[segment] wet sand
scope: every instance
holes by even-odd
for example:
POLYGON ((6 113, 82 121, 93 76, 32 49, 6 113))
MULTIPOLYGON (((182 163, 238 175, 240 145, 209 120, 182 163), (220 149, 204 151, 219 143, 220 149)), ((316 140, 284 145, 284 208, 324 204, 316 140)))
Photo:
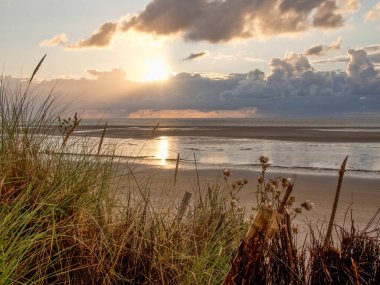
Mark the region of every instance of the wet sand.
MULTIPOLYGON (((190 127, 168 126, 162 125, 152 134, 152 128, 147 126, 109 126, 106 133, 106 137, 123 138, 137 138, 141 139, 160 136, 195 136, 216 137, 261 139, 285 141, 326 142, 369 142, 380 143, 380 128, 371 127, 365 128, 319 127, 281 127, 259 126, 210 126, 190 127)), ((346 225, 350 223, 352 211, 354 222, 363 228, 380 207, 380 178, 365 178, 351 177, 347 172, 343 184, 336 219, 337 224, 342 225, 347 212, 346 225)), ((309 221, 320 226, 329 219, 334 199, 337 181, 337 176, 320 175, 316 173, 316 175, 306 174, 298 174, 294 192, 298 204, 308 199, 315 203, 315 209, 298 217, 296 222, 303 223, 309 221)), ((157 168, 140 164, 135 171, 138 180, 148 184, 154 198, 163 203, 178 206, 185 192, 197 192, 198 186, 195 170, 180 169, 175 187, 173 181, 174 169, 157 168)), ((246 210, 247 216, 251 213, 256 200, 254 192, 257 182, 258 172, 247 170, 233 170, 233 176, 229 179, 232 181, 245 178, 250 182, 240 193, 240 203, 246 210)), ((206 191, 207 185, 222 181, 222 169, 202 169, 198 171, 201 191, 206 191)), ((97 136, 101 135, 103 129, 95 126, 82 126, 77 130, 82 131, 84 135, 97 136)), ((290 173, 276 173, 269 170, 268 177, 281 176, 290 176, 290 173)))
MULTIPOLYGON (((354 222, 362 228, 365 227, 371 218, 380 208, 380 178, 376 179, 359 178, 346 175, 344 178, 336 218, 336 223, 342 225, 347 211, 346 225, 350 224, 352 210, 354 222)), ((304 213, 296 219, 296 223, 303 224, 309 221, 316 225, 320 226, 329 219, 334 199, 337 181, 337 176, 299 174, 296 178, 295 188, 293 194, 297 200, 297 205, 308 199, 315 203, 315 207, 312 211, 304 213)), ((178 206, 186 190, 192 193, 198 192, 197 176, 195 170, 179 170, 176 186, 174 186, 174 169, 163 169, 140 166, 135 169, 136 175, 142 181, 149 181, 153 197, 165 204, 168 203, 178 206)), ((248 179, 249 183, 243 188, 239 194, 239 198, 241 205, 246 209, 247 216, 252 212, 252 208, 256 203, 256 197, 254 192, 257 184, 258 172, 246 170, 233 170, 232 175, 228 180, 232 182, 241 179, 248 179)), ((208 184, 223 183, 222 174, 222 170, 208 169, 202 169, 198 171, 201 191, 205 192, 208 184)), ((267 177, 275 177, 279 176, 286 177, 292 176, 288 173, 276 173, 268 170, 267 177)))
MULTIPOLYGON (((371 127, 367 128, 344 128, 328 127, 324 128, 310 127, 292 127, 248 126, 221 126, 183 127, 161 126, 152 134, 153 127, 141 126, 108 126, 106 137, 121 138, 147 138, 161 136, 199 136, 216 137, 239 138, 264 139, 270 140, 289 141, 322 142, 380 142, 380 128, 371 127)), ((78 130, 77 135, 83 134, 93 136, 100 136, 103 130, 97 126, 81 126, 78 130)))

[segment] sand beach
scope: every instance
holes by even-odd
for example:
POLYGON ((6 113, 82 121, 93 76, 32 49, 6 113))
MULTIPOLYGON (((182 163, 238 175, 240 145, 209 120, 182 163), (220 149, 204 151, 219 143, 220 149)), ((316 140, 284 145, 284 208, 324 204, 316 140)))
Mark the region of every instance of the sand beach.
MULTIPOLYGON (((223 169, 202 169, 198 170, 198 175, 194 168, 193 170, 179 168, 175 186, 174 183, 174 169, 164 169, 140 165, 135 168, 133 168, 138 178, 142 181, 149 181, 152 190, 151 193, 153 197, 165 204, 168 203, 178 206, 185 192, 198 193, 197 175, 199 178, 201 193, 207 193, 207 185, 212 185, 217 183, 224 184, 223 175, 223 169)), ((348 174, 343 181, 336 219, 336 224, 343 225, 345 220, 347 226, 351 221, 351 212, 354 221, 360 228, 364 228, 372 217, 380 208, 380 177, 376 179, 352 177, 348 174)), ((338 176, 301 174, 295 174, 296 181, 293 194, 296 198, 296 204, 299 204, 306 200, 310 200, 315 204, 315 208, 309 212, 305 212, 297 218, 297 223, 304 224, 310 222, 313 224, 320 226, 329 219, 334 199, 338 176)), ((252 208, 256 203, 255 191, 260 173, 255 171, 231 169, 232 176, 228 178, 230 183, 238 180, 247 179, 248 183, 239 193, 239 201, 248 216, 252 213, 252 208)), ((285 177, 292 177, 293 173, 284 173, 274 172, 269 169, 266 175, 267 178, 273 178, 278 176, 285 177)))

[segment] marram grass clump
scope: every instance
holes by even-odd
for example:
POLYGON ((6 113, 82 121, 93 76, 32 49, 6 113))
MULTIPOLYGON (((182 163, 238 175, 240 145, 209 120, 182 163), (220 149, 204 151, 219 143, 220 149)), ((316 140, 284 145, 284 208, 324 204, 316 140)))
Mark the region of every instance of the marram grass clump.
POLYGON ((81 123, 76 114, 73 118, 64 117, 64 112, 54 110, 54 98, 49 94, 41 104, 36 104, 36 99, 30 93, 32 78, 26 85, 22 84, 16 91, 11 90, 2 78, 0 90, 1 121, 0 154, 0 284, 198 284, 222 284, 235 248, 245 230, 242 211, 238 211, 230 204, 230 187, 225 183, 211 185, 206 194, 194 195, 180 218, 170 205, 154 205, 150 193, 149 182, 137 180, 128 164, 120 164, 112 155, 114 150, 102 145, 104 133, 97 144, 83 137, 75 137, 75 128, 81 123))

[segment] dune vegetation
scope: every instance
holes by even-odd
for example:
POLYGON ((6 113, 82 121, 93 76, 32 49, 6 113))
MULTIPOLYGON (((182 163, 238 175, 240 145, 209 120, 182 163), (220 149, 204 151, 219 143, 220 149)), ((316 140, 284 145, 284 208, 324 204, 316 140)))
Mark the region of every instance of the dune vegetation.
POLYGON ((257 183, 257 212, 264 206, 276 210, 284 206, 284 218, 278 220, 279 228, 270 241, 260 234, 250 245, 250 251, 240 263, 241 268, 235 268, 236 276, 228 276, 234 260, 243 254, 238 250, 246 241, 245 236, 252 222, 240 205, 237 194, 249 181, 233 181, 227 169, 215 184, 186 195, 182 201, 178 201, 178 208, 162 203, 158 208, 152 199, 150 186, 147 181, 139 181, 130 167, 113 156, 114 148, 103 144, 106 128, 96 144, 84 137, 73 137, 74 130, 81 122, 77 116, 67 118, 63 110, 57 109, 54 96, 38 94, 38 101, 30 90, 32 81, 38 66, 26 86, 13 90, 2 78, 0 89, 1 134, 0 139, 0 284, 224 284, 304 284, 376 284, 380 279, 380 251, 378 217, 368 221, 374 226, 359 230, 352 223, 348 228, 334 225, 338 237, 325 243, 326 229, 311 229, 307 240, 300 246, 296 241, 297 229, 292 226, 292 217, 314 207, 309 200, 297 206, 294 197, 289 196, 286 205, 281 205, 282 198, 294 184, 292 180, 281 178, 266 180, 265 173, 269 165, 266 157, 259 157, 263 172, 257 183))

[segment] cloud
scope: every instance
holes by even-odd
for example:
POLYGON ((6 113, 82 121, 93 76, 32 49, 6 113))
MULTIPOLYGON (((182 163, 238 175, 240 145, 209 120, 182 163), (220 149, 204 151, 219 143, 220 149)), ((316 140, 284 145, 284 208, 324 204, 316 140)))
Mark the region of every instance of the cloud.
POLYGON ((375 54, 370 54, 369 53, 368 58, 372 63, 376 64, 380 64, 380 53, 373 53, 375 54))
POLYGON ((343 41, 341 37, 339 37, 333 42, 332 42, 328 48, 330 50, 340 50, 343 43, 343 41))
POLYGON ((172 110, 163 110, 155 111, 151 109, 145 109, 134 112, 129 114, 127 118, 178 118, 179 116, 182 118, 251 118, 255 116, 257 109, 255 108, 243 108, 236 110, 222 110, 204 111, 191 109, 179 110, 178 109, 172 110))
POLYGON ((314 70, 303 55, 289 53, 282 59, 271 59, 271 74, 265 78, 259 70, 254 71, 259 76, 252 76, 240 81, 234 89, 226 91, 222 94, 222 98, 228 98, 236 104, 248 106, 255 104, 259 113, 284 114, 297 116, 304 115, 327 115, 355 112, 380 112, 380 77, 364 50, 348 50, 348 64, 345 72, 318 72, 314 70))
MULTIPOLYGON (((356 88, 362 89, 366 89, 370 86, 374 85, 379 85, 379 72, 374 68, 374 64, 369 59, 365 50, 359 50, 350 49, 348 52, 350 61, 347 67, 347 77, 350 83, 354 84, 356 88)), ((374 86, 374 90, 379 89, 374 86)))
POLYGON ((306 50, 304 52, 305 55, 321 55, 325 54, 326 48, 326 47, 320 44, 314 46, 310 48, 309 48, 306 50))
POLYGON ((380 44, 375 44, 377 45, 373 45, 362 47, 361 49, 365 50, 367 52, 380 52, 380 44))
MULTIPOLYGON (((365 46, 358 49, 359 50, 363 50, 365 51, 367 55, 366 56, 370 62, 374 63, 375 64, 379 64, 380 62, 380 44, 374 44, 376 45, 365 46)), ((349 55, 345 56, 337 56, 320 60, 313 61, 313 64, 317 64, 336 63, 348 63, 350 60, 349 55)))
POLYGON ((96 48, 109 46, 111 44, 113 37, 117 31, 117 28, 118 24, 114 22, 107 22, 100 27, 99 30, 94 32, 88 39, 82 40, 74 44, 68 44, 67 47, 71 49, 90 48, 96 48))
POLYGON ((344 20, 344 19, 342 15, 338 13, 338 9, 335 1, 326 1, 321 5, 317 11, 313 20, 314 27, 331 28, 335 28, 343 26, 344 20))
POLYGON ((236 39, 244 39, 257 37, 301 32, 313 28, 328 29, 342 27, 344 23, 344 9, 339 9, 336 0, 240 0, 217 0, 213 1, 207 0, 151 0, 142 12, 135 15, 126 17, 118 21, 105 23, 93 34, 88 38, 71 45, 72 48, 104 47, 109 46, 113 38, 117 33, 134 31, 161 36, 178 35, 191 42, 204 41, 214 43, 227 42, 236 39))
POLYGON ((340 50, 341 47, 343 42, 341 37, 338 37, 337 40, 332 43, 328 46, 325 46, 321 44, 316 45, 304 51, 305 56, 306 55, 319 56, 325 55, 328 51, 335 50, 340 50))
POLYGON ((323 59, 321 60, 316 60, 311 63, 315 64, 320 64, 337 63, 348 63, 349 61, 349 60, 348 56, 335 56, 335 57, 323 59))
POLYGON ((123 70, 118 68, 110 71, 105 71, 91 70, 87 70, 87 73, 91 75, 100 81, 122 81, 126 79, 126 72, 123 70))
POLYGON ((270 62, 270 72, 266 74, 258 68, 247 73, 231 74, 223 78, 209 78, 196 73, 180 73, 170 77, 167 81, 145 83, 128 81, 125 77, 127 73, 119 68, 110 71, 88 70, 90 78, 50 80, 42 82, 32 88, 39 88, 40 94, 45 89, 47 95, 53 87, 56 92, 63 93, 69 102, 75 98, 75 111, 90 116, 118 117, 139 116, 173 117, 177 116, 200 117, 222 117, 255 116, 259 115, 270 116, 314 116, 337 115, 352 113, 380 113, 380 75, 371 57, 380 53, 369 54, 363 49, 350 49, 345 57, 341 61, 347 64, 345 71, 316 71, 305 55, 292 52, 288 52, 281 58, 273 58, 270 62))
POLYGON ((66 34, 60 34, 55 36, 54 36, 50 39, 48 39, 41 41, 39 45, 41 46, 45 46, 52 47, 60 45, 66 45, 64 44, 68 43, 68 38, 66 34))
POLYGON ((358 11, 360 6, 359 0, 339 0, 338 3, 343 7, 341 8, 344 12, 351 13, 358 11))
POLYGON ((316 15, 320 15, 316 25, 323 27, 330 26, 334 27, 343 23, 343 19, 336 11, 335 1, 328 0, 298 1, 259 0, 261 1, 245 0, 207 1, 197 0, 192 1, 184 0, 154 0, 138 15, 123 23, 124 30, 135 29, 143 32, 154 33, 160 35, 167 35, 181 33, 186 40, 194 41, 225 42, 237 38, 243 38, 256 37, 260 35, 267 35, 289 33, 306 30, 312 26, 308 18, 313 17, 312 12, 317 9, 316 15), (325 11, 329 8, 330 14, 325 11), (339 24, 337 18, 341 19, 339 24))
POLYGON ((205 52, 191 53, 190 55, 183 59, 183 61, 190 61, 201 58, 207 55, 208 53, 207 51, 203 51, 205 52))
POLYGON ((268 77, 268 82, 278 82, 285 81, 297 74, 303 73, 307 71, 314 71, 308 60, 305 56, 301 54, 291 53, 287 53, 283 59, 277 58, 272 59, 269 65, 273 73, 268 77))
POLYGON ((380 2, 377 3, 377 4, 368 11, 365 17, 365 20, 368 21, 376 21, 380 19, 380 2))

